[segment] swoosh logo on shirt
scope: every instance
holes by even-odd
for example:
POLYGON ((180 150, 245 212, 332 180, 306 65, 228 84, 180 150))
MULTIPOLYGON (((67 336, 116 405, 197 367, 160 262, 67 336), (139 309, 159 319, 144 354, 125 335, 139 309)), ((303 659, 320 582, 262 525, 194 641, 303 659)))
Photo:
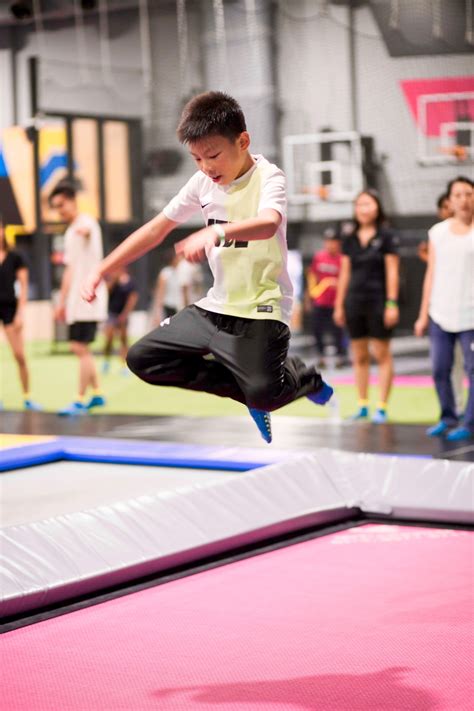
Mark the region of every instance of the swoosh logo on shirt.
POLYGON ((201 208, 203 209, 209 205, 211 203, 207 203, 203 205, 201 205, 201 208))

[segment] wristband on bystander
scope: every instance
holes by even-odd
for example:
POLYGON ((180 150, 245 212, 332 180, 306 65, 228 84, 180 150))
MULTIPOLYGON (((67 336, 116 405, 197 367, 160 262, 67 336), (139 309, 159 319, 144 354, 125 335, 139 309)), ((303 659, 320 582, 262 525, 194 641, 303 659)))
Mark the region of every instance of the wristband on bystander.
POLYGON ((226 241, 226 235, 223 226, 219 223, 215 223, 209 226, 214 230, 214 231, 219 239, 218 245, 217 243, 216 246, 221 245, 226 241))
POLYGON ((385 302, 385 307, 387 308, 391 308, 398 307, 398 302, 395 300, 391 299, 387 299, 385 302))

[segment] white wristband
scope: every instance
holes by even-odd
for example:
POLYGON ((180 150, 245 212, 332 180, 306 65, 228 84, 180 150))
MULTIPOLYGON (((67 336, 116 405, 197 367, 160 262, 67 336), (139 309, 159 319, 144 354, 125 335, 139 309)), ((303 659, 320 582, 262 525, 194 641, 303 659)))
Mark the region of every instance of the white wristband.
POLYGON ((226 240, 226 235, 223 227, 221 223, 215 223, 209 226, 214 230, 216 234, 219 238, 219 243, 221 244, 225 242, 226 240))

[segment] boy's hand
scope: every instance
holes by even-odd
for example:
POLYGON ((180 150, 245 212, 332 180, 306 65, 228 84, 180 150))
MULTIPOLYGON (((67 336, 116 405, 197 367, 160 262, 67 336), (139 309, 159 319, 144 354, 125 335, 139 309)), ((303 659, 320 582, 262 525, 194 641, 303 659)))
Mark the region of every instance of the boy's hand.
POLYGON ((96 297, 96 290, 102 279, 102 275, 97 272, 94 272, 84 281, 81 287, 81 296, 85 301, 89 303, 93 301, 96 297))
POLYGON ((206 250, 216 246, 217 238, 216 232, 211 228, 206 227, 194 233, 185 239, 176 243, 175 248, 177 254, 182 254, 187 261, 192 262, 199 262, 204 260, 206 256, 206 250))

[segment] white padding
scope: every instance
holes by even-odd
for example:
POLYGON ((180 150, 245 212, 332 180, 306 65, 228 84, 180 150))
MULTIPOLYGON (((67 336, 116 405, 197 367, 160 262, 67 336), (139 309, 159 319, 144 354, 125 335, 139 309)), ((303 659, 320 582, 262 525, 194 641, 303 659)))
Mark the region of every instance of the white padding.
POLYGON ((474 522, 474 464, 416 458, 362 454, 323 449, 311 454, 302 455, 238 475, 215 477, 207 481, 200 479, 167 492, 157 483, 155 490, 142 495, 19 525, 6 526, 0 531, 2 556, 0 616, 12 615, 155 573, 168 568, 310 526, 339 522, 364 513, 411 520, 440 521, 467 524, 474 522))
POLYGON ((115 503, 35 521, 27 524, 6 527, 1 530, 1 542, 4 564, 1 575, 2 600, 0 610, 2 617, 84 593, 192 560, 204 554, 208 555, 322 521, 343 519, 348 516, 344 501, 314 456, 306 455, 294 460, 264 467, 232 477, 225 476, 208 482, 191 484, 171 492, 160 491, 115 503), (323 519, 316 515, 324 511, 323 519))
POLYGON ((395 518, 438 521, 466 524, 474 524, 474 464, 466 462, 453 462, 445 460, 414 457, 384 456, 372 454, 345 452, 337 450, 321 449, 318 453, 319 461, 349 506, 356 506, 366 513, 386 515, 395 518))

